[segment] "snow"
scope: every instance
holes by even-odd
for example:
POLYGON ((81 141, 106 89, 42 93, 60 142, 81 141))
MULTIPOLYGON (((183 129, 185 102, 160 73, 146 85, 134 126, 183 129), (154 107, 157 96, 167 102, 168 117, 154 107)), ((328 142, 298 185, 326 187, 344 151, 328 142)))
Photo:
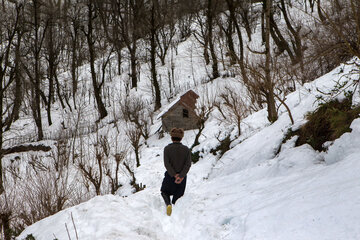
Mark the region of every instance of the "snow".
POLYGON ((159 119, 167 112, 177 103, 180 101, 180 97, 178 97, 178 98, 174 100, 174 101, 169 104, 168 105, 167 107, 160 112, 156 118, 157 119, 159 119))
POLYGON ((326 163, 331 164, 332 164, 336 162, 341 161, 351 156, 350 158, 355 158, 360 159, 359 147, 360 139, 360 119, 355 119, 352 123, 350 127, 352 130, 352 132, 343 134, 339 139, 335 140, 333 144, 329 148, 328 153, 325 157, 325 159, 326 163))
MULTIPOLYGON (((190 169, 185 195, 174 205, 172 217, 166 216, 164 204, 159 192, 164 172, 162 156, 163 147, 170 142, 169 136, 159 139, 153 134, 147 142, 147 147, 141 148, 141 166, 135 171, 138 181, 146 185, 145 190, 124 197, 123 194, 99 196, 81 204, 64 210, 27 227, 17 239, 23 239, 30 233, 38 240, 61 239, 110 239, 114 240, 153 239, 210 240, 214 239, 239 240, 267 240, 321 240, 360 239, 360 187, 359 183, 360 155, 359 147, 360 137, 360 118, 354 120, 351 126, 352 132, 345 134, 331 144, 327 152, 320 153, 312 149, 309 145, 295 146, 296 137, 289 139, 286 143, 282 143, 284 136, 289 128, 298 128, 306 122, 305 115, 317 107, 316 96, 320 94, 317 89, 324 91, 332 88, 341 75, 335 70, 308 84, 287 96, 287 104, 291 109, 296 124, 292 125, 285 109, 280 109, 281 114, 276 122, 270 125, 266 119, 266 111, 262 110, 251 115, 242 121, 243 134, 233 142, 232 148, 219 159, 208 151, 218 143, 214 137, 220 131, 229 131, 213 119, 207 123, 201 142, 194 150, 201 151, 202 159, 190 169)), ((187 147, 192 144, 196 131, 186 131, 183 142, 187 147)), ((351 70, 351 66, 343 66, 345 74, 351 70)))
MULTIPOLYGON (((351 126, 352 132, 345 134, 333 142, 326 143, 329 149, 322 153, 313 150, 309 145, 295 146, 296 136, 283 143, 284 136, 289 129, 296 130, 306 123, 305 115, 318 107, 317 95, 325 97, 321 92, 330 92, 338 82, 347 81, 349 75, 358 69, 354 64, 344 64, 312 82, 297 87, 297 91, 288 95, 286 102, 296 123, 292 124, 284 105, 279 108, 280 118, 273 124, 268 123, 266 108, 252 114, 241 121, 241 135, 237 137, 235 127, 219 121, 216 110, 210 117, 200 138, 200 144, 192 150, 200 153, 201 159, 191 167, 184 196, 178 200, 170 218, 166 215, 163 201, 160 195, 160 189, 165 169, 163 163, 163 148, 171 141, 169 136, 159 139, 157 133, 161 125, 160 117, 180 99, 180 94, 191 88, 200 95, 199 101, 219 95, 226 85, 245 96, 244 90, 237 78, 219 78, 207 83, 210 66, 206 66, 202 56, 202 49, 192 35, 188 40, 177 45, 177 55, 172 48, 164 66, 159 66, 157 70, 162 91, 162 108, 154 117, 154 122, 150 129, 151 136, 140 149, 141 166, 135 169, 137 183, 145 184, 147 188, 132 195, 133 188, 128 184, 128 176, 121 176, 119 180, 124 186, 114 195, 98 196, 80 204, 61 211, 26 228, 16 239, 23 240, 31 233, 37 240, 57 239, 62 240, 72 239, 91 240, 96 239, 107 240, 196 240, 331 240, 360 239, 360 187, 359 183, 360 155, 360 118, 354 120, 351 126), (231 149, 220 158, 210 153, 226 135, 232 137, 231 149), (170 56, 174 55, 174 80, 170 85, 169 72, 171 68, 170 56)), ((127 141, 123 126, 118 121, 121 112, 115 102, 120 102, 128 95, 140 97, 148 103, 152 101, 149 63, 140 64, 139 88, 129 90, 120 85, 128 80, 128 66, 123 63, 123 74, 105 83, 113 98, 108 116, 100 122, 101 126, 114 121, 117 128, 103 127, 100 134, 108 139, 111 150, 127 141)), ((55 107, 53 117, 54 124, 46 129, 50 132, 62 129, 62 123, 69 129, 78 124, 85 127, 97 119, 96 108, 86 84, 89 79, 89 67, 85 65, 79 69, 81 82, 79 92, 83 92, 75 112, 67 112, 55 107)), ((11 145, 10 140, 19 132, 25 135, 32 134, 35 124, 31 118, 23 118, 13 123, 13 131, 7 132, 5 146, 11 145)), ((353 84, 360 76, 354 73, 346 86, 354 90, 353 103, 360 104, 360 87, 353 84)), ((185 131, 183 145, 192 146, 197 130, 185 131)), ((248 47, 256 50, 261 44, 261 37, 254 36, 248 47)), ((92 136, 86 136, 84 152, 93 150, 92 136)), ((81 181, 79 176, 72 181, 81 181)), ((63 79, 71 79, 64 74, 63 79)), ((55 144, 50 140, 47 145, 55 144)), ((10 161, 4 161, 6 167, 10 161)), ((341 93, 338 98, 345 97, 341 93)))

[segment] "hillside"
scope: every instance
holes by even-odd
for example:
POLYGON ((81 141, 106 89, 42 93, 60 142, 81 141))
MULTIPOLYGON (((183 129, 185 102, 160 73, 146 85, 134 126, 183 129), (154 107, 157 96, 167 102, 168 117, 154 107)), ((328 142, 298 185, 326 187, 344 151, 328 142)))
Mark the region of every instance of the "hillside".
MULTIPOLYGON (((148 146, 143 148, 141 154, 141 166, 136 171, 137 180, 147 185, 146 189, 127 197, 115 195, 99 196, 77 206, 66 209, 27 228, 17 239, 23 239, 31 233, 37 240, 60 239, 231 239, 355 239, 360 238, 359 224, 360 218, 357 214, 360 210, 360 189, 357 183, 359 164, 360 119, 355 119, 351 125, 352 133, 346 133, 330 145, 328 152, 316 152, 308 145, 294 147, 294 137, 283 144, 281 143, 287 130, 292 125, 284 108, 278 120, 270 126, 266 118, 266 111, 262 110, 247 117, 243 122, 244 134, 232 144, 231 148, 222 158, 218 159, 208 151, 217 143, 213 138, 219 127, 214 120, 207 122, 203 140, 197 148, 203 151, 202 159, 191 167, 188 177, 188 183, 185 196, 178 201, 171 217, 166 216, 165 209, 159 191, 164 170, 162 159, 162 148, 171 140, 166 136, 160 140, 154 135, 148 141, 148 146)), ((311 83, 306 84, 295 92, 287 96, 287 103, 291 108, 295 122, 293 128, 304 124, 306 113, 317 108, 316 97, 333 88, 337 81, 352 70, 353 65, 343 65, 311 83)), ((183 144, 190 145, 194 136, 194 131, 186 131, 183 144)))
POLYGON ((74 0, 68 1, 50 0, 2 1, 0 13, 0 240, 133 239, 195 239, 206 240, 229 239, 282 239, 317 240, 360 239, 358 211, 360 207, 358 180, 360 127, 360 41, 359 2, 354 0, 299 1, 271 0, 254 1, 216 0, 74 0), (165 124, 178 124, 191 114, 196 129, 186 131, 182 143, 192 149, 192 162, 185 194, 175 205, 171 217, 166 216, 160 189, 164 174, 163 149, 171 141, 160 116, 172 107, 189 89, 199 95, 194 111, 185 105, 178 112, 179 118, 165 124))

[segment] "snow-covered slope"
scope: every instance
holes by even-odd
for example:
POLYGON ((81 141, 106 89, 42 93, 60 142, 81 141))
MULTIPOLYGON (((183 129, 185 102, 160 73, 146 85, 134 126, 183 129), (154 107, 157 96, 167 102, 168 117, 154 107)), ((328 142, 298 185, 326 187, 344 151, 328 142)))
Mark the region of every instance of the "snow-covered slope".
MULTIPOLYGON (((277 121, 270 126, 266 119, 266 110, 261 110, 243 120, 243 133, 228 152, 220 159, 207 152, 216 142, 214 136, 218 131, 216 121, 208 121, 201 144, 196 148, 204 150, 203 158, 190 169, 185 196, 180 199, 174 207, 172 217, 166 216, 163 202, 159 192, 164 171, 162 159, 162 149, 170 140, 169 135, 159 140, 155 135, 148 140, 148 147, 142 149, 141 165, 136 172, 137 179, 148 186, 144 190, 127 197, 109 195, 96 197, 77 206, 69 208, 38 222, 28 228, 16 239, 23 239, 31 233, 37 240, 61 239, 122 239, 152 239, 164 240, 169 239, 196 240, 229 239, 272 239, 327 240, 344 239, 360 239, 360 187, 359 183, 360 155, 360 118, 354 120, 351 126, 353 132, 345 134, 331 145, 327 153, 316 152, 308 145, 294 147, 295 138, 288 140, 284 145, 280 143, 291 124, 286 109, 280 109, 282 113, 277 121)), ((332 89, 338 79, 343 75, 351 71, 352 66, 344 65, 287 96, 287 103, 291 109, 295 122, 293 129, 304 123, 304 115, 316 108, 316 95, 320 94, 316 89, 327 90, 332 89), (345 70, 340 74, 340 68, 345 70)), ((189 146, 193 143, 194 131, 186 131, 183 143, 189 146)))

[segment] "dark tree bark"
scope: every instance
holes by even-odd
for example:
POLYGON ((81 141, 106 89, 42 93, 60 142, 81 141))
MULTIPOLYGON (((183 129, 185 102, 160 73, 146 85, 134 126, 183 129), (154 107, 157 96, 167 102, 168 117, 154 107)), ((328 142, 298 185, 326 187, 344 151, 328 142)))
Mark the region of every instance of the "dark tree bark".
POLYGON ((316 3, 317 1, 317 9, 319 17, 322 22, 326 22, 327 18, 324 16, 323 11, 321 5, 321 0, 317 0, 316 3))
POLYGON ((156 4, 156 8, 155 9, 156 13, 155 15, 159 26, 158 27, 156 36, 157 50, 157 55, 161 61, 161 63, 164 67, 165 63, 165 58, 170 47, 174 45, 173 43, 173 39, 177 31, 175 27, 175 22, 179 17, 178 10, 176 5, 173 0, 169 0, 161 1, 155 0, 156 4))
POLYGON ((271 67, 270 63, 271 63, 270 41, 270 28, 272 1, 273 0, 265 0, 265 20, 266 24, 265 31, 265 51, 266 55, 265 62, 265 86, 267 90, 266 93, 266 98, 268 114, 268 119, 270 122, 274 122, 278 119, 275 102, 274 87, 273 81, 271 77, 271 67))
POLYGON ((314 10, 315 0, 308 0, 311 10, 312 13, 314 10))
POLYGON ((120 0, 119 6, 122 6, 121 12, 119 12, 118 16, 121 21, 121 35, 125 44, 128 49, 130 56, 131 74, 130 72, 131 84, 131 88, 137 88, 138 77, 137 74, 137 66, 138 62, 137 57, 137 41, 141 36, 142 27, 141 25, 143 16, 144 0, 126 0, 122 5, 120 0))
POLYGON ((246 1, 245 1, 241 1, 239 2, 240 14, 241 18, 243 22, 244 27, 246 31, 249 41, 251 41, 251 36, 252 32, 251 30, 249 18, 250 18, 249 13, 250 15, 249 7, 250 9, 251 3, 246 1))
POLYGON ((228 50, 228 54, 230 58, 230 65, 233 65, 237 63, 237 58, 234 45, 233 36, 234 30, 233 32, 234 26, 233 20, 229 15, 227 18, 227 27, 225 28, 222 23, 220 23, 218 24, 224 33, 226 37, 228 50))
MULTIPOLYGON (((60 10, 52 6, 50 1, 50 6, 48 6, 47 18, 48 26, 47 31, 45 35, 45 39, 46 59, 48 63, 48 70, 47 77, 49 82, 48 95, 46 103, 47 117, 49 126, 52 125, 51 112, 51 107, 53 103, 54 99, 54 80, 57 74, 57 69, 59 61, 60 47, 60 43, 61 39, 56 39, 55 32, 56 31, 55 26, 57 19, 56 20, 57 15, 55 14, 60 10)), ((57 29, 58 32, 62 30, 57 29)))
POLYGON ((194 32, 194 36, 199 43, 203 46, 203 54, 206 66, 210 64, 210 57, 208 52, 209 50, 209 42, 207 25, 204 21, 203 23, 203 18, 201 14, 199 9, 198 12, 195 14, 197 23, 199 24, 199 30, 194 32))
MULTIPOLYGON (((15 80, 15 71, 16 69, 12 61, 12 45, 18 32, 18 27, 20 24, 20 14, 21 8, 16 4, 16 14, 14 19, 7 19, 8 21, 4 26, 4 23, 0 23, 0 30, 3 34, 2 39, 4 41, 0 50, 0 195, 5 191, 4 187, 3 178, 3 171, 2 160, 4 155, 3 148, 3 135, 6 130, 5 127, 11 123, 5 123, 12 120, 10 120, 9 104, 5 100, 5 98, 9 97, 7 91, 9 91, 10 87, 15 80)), ((5 8, 3 13, 5 15, 5 8)))
POLYGON ((137 46, 135 39, 130 45, 131 45, 130 56, 131 74, 131 87, 133 88, 137 88, 137 84, 138 80, 137 75, 137 56, 136 58, 137 46))
POLYGON ((239 43, 239 47, 240 51, 239 56, 235 55, 238 61, 243 79, 244 83, 249 83, 249 80, 246 71, 244 56, 244 48, 243 39, 240 27, 237 21, 235 13, 235 8, 233 0, 226 0, 230 14, 230 18, 231 18, 236 30, 238 38, 239 43))
POLYGON ((131 36, 131 45, 132 45, 130 53, 131 55, 131 71, 132 87, 135 88, 137 87, 137 64, 138 64, 136 55, 137 51, 137 42, 136 42, 141 36, 142 26, 141 26, 143 22, 142 20, 144 11, 144 0, 130 0, 130 5, 131 11, 130 9, 131 17, 131 23, 130 25, 132 33, 131 36))
POLYGON ((289 36, 290 34, 291 44, 286 40, 283 34, 278 27, 273 15, 273 10, 270 14, 270 31, 271 35, 279 50, 278 55, 285 51, 289 56, 292 63, 294 65, 302 61, 303 56, 301 38, 300 33, 301 27, 294 28, 291 23, 289 18, 284 0, 281 0, 279 8, 283 14, 284 18, 288 30, 289 36))
POLYGON ((99 115, 99 119, 102 119, 108 115, 107 111, 101 97, 101 89, 103 85, 103 81, 99 84, 97 80, 97 78, 95 66, 96 55, 95 51, 95 42, 96 40, 94 36, 94 27, 93 22, 95 18, 96 20, 95 11, 95 7, 92 1, 93 0, 89 0, 88 4, 87 5, 87 18, 88 16, 87 23, 87 31, 84 31, 85 34, 87 39, 89 55, 90 68, 93 88, 94 88, 94 94, 98 109, 99 115))
MULTIPOLYGON (((17 28, 16 33, 17 37, 14 51, 15 51, 14 66, 14 79, 15 83, 14 96, 14 104, 10 117, 6 123, 6 127, 5 131, 9 130, 13 122, 19 119, 19 116, 21 104, 23 99, 22 82, 21 58, 20 49, 21 42, 22 40, 23 32, 21 28, 17 28)), ((20 11, 20 9, 17 10, 20 11)))
POLYGON ((161 108, 161 98, 160 87, 157 79, 156 64, 156 39, 157 31, 159 26, 157 22, 156 21, 156 4, 158 5, 157 1, 153 0, 152 5, 150 16, 150 53, 151 71, 152 81, 155 91, 155 106, 154 111, 155 111, 161 108))
POLYGON ((212 60, 212 78, 215 79, 219 77, 218 64, 218 62, 217 57, 215 52, 214 41, 213 32, 214 24, 215 10, 217 6, 217 0, 208 0, 207 3, 207 18, 208 34, 209 48, 212 60))
MULTIPOLYGON (((81 25, 80 22, 81 14, 80 16, 81 8, 76 7, 76 3, 75 5, 69 6, 66 22, 68 25, 67 31, 69 36, 69 41, 70 41, 69 45, 70 51, 70 68, 72 83, 72 98, 75 110, 77 106, 76 101, 76 95, 78 88, 78 72, 77 67, 81 64, 82 60, 80 56, 79 52, 81 48, 81 44, 82 38, 80 32, 81 25), (72 12, 69 11, 74 11, 72 12)), ((65 107, 61 97, 61 104, 64 109, 65 107)), ((60 94, 59 95, 60 98, 60 94)))
MULTIPOLYGON (((7 211, 6 212, 0 213, 0 221, 2 224, 4 231, 4 240, 11 240, 13 235, 10 226, 10 222, 11 212, 7 211)), ((1 227, 0 229, 1 231, 1 227)))
POLYGON ((299 26, 295 29, 292 25, 290 21, 284 0, 281 0, 281 8, 280 8, 283 14, 286 24, 287 27, 291 34, 292 48, 293 46, 294 54, 294 58, 292 61, 293 64, 295 64, 303 61, 303 56, 302 43, 300 34, 301 26, 299 26))
MULTIPOLYGON (((40 0, 32 0, 33 16, 33 25, 34 41, 33 50, 34 64, 33 84, 33 100, 32 105, 33 115, 38 132, 38 141, 43 140, 43 131, 41 111, 41 89, 40 91, 41 85, 42 74, 40 69, 41 63, 41 58, 40 53, 43 46, 43 42, 44 38, 45 30, 41 31, 41 18, 40 13, 41 15, 40 9, 41 5, 40 0)), ((44 29, 46 29, 46 25, 44 29)))

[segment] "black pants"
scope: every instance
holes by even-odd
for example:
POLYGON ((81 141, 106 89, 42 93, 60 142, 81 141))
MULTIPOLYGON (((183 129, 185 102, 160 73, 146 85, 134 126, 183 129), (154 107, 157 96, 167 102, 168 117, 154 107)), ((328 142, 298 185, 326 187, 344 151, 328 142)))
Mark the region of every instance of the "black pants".
POLYGON ((165 176, 162 183, 161 190, 161 194, 164 200, 166 205, 170 205, 170 196, 173 196, 172 200, 172 204, 176 204, 175 203, 178 199, 184 195, 186 184, 186 175, 183 180, 180 184, 176 184, 175 181, 175 177, 171 177, 168 173, 169 172, 165 172, 165 176))

